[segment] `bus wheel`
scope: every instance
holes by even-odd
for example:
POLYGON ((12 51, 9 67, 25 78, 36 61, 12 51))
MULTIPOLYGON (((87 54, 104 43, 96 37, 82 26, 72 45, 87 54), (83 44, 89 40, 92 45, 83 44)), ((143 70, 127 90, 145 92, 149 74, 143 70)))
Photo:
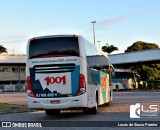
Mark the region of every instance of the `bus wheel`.
POLYGON ((98 109, 98 104, 96 104, 96 106, 92 108, 84 108, 83 111, 84 114, 96 114, 98 109))
POLYGON ((96 95, 96 104, 92 109, 91 107, 91 112, 90 110, 91 114, 96 114, 98 110, 98 92, 96 95))
POLYGON ((92 108, 84 108, 83 111, 84 114, 96 114, 98 110, 98 94, 96 97, 96 105, 92 108))
POLYGON ((46 110, 45 111, 46 115, 59 115, 60 114, 60 110, 56 109, 48 109, 46 110))
POLYGON ((119 91, 119 86, 117 84, 115 90, 118 91, 119 91))
POLYGON ((84 114, 89 114, 90 110, 89 108, 84 108, 83 111, 84 114))

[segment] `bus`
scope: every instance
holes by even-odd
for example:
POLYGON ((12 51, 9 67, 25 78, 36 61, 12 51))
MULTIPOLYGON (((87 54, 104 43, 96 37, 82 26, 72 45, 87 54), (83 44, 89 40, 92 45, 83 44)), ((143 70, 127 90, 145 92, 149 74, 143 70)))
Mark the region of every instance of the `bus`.
POLYGON ((111 72, 114 72, 112 73, 113 89, 114 90, 118 91, 124 89, 138 89, 138 85, 140 76, 135 72, 130 70, 118 69, 113 69, 115 70, 111 72))
POLYGON ((27 83, 28 107, 32 109, 41 109, 45 110, 46 115, 51 115, 60 114, 61 110, 71 110, 82 109, 84 113, 96 114, 98 109, 98 105, 109 104, 112 100, 112 89, 110 83, 110 72, 105 72, 100 69, 96 66, 99 64, 96 56, 101 55, 105 57, 106 62, 109 66, 109 61, 108 56, 103 53, 102 51, 97 49, 93 44, 88 41, 83 37, 79 35, 52 35, 48 36, 35 37, 28 40, 27 47, 26 77, 27 83), (95 58, 92 61, 89 59, 93 57, 95 58))

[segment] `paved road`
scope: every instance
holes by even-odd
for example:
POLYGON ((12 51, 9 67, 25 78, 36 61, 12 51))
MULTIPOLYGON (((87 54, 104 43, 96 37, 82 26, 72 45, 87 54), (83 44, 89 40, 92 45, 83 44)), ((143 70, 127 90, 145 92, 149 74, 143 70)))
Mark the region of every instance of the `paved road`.
MULTIPOLYGON (((130 105, 135 105, 136 103, 147 104, 152 104, 159 103, 160 105, 160 92, 148 92, 142 91, 136 92, 138 91, 132 92, 127 92, 123 91, 121 92, 114 92, 114 96, 113 101, 110 106, 103 106, 99 107, 99 112, 95 115, 86 115, 81 112, 83 111, 65 111, 60 114, 62 115, 54 116, 46 116, 44 112, 45 111, 39 111, 28 113, 10 114, 0 115, 0 121, 49 121, 98 121, 160 121, 160 117, 156 118, 151 117, 149 118, 131 119, 130 116, 130 105)), ((0 102, 14 103, 22 104, 26 104, 26 93, 17 93, 15 94, 0 94, 0 102), (13 102, 10 102, 10 97, 12 101, 13 102)), ((72 128, 62 128, 68 130, 72 128)), ((158 111, 159 115, 160 113, 160 108, 158 111)), ((96 129, 94 128, 86 128, 89 129, 96 129)), ((142 128, 138 128, 141 129, 145 129, 144 127, 142 128)), ((111 126, 109 129, 113 129, 111 126)), ((84 129, 82 128, 77 128, 80 129, 84 129)), ((58 129, 60 128, 56 128, 54 129, 58 129)), ((132 128, 130 129, 134 129, 136 128, 132 128)), ((104 128, 103 128, 103 129, 107 130, 104 128)))

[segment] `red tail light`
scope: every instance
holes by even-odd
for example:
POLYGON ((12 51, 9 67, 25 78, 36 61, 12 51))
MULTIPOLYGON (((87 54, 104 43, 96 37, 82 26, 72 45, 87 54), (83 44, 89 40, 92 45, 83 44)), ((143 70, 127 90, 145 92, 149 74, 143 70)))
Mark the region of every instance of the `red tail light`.
POLYGON ((29 40, 32 41, 36 39, 34 37, 29 40))
POLYGON ((78 90, 76 94, 77 96, 80 95, 81 95, 86 92, 85 78, 83 74, 80 74, 79 85, 79 86, 78 90))
POLYGON ((27 78, 27 92, 28 96, 32 97, 36 97, 35 96, 32 89, 31 80, 29 75, 27 78))
POLYGON ((79 38, 77 37, 79 36, 74 34, 73 37, 75 38, 79 38))

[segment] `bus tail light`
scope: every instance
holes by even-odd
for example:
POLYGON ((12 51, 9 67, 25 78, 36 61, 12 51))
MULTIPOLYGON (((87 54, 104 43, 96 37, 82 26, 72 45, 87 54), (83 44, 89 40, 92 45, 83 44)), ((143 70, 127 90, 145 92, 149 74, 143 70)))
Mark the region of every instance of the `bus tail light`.
POLYGON ((32 89, 31 80, 29 75, 27 78, 27 92, 28 96, 32 97, 36 97, 35 96, 32 89))
POLYGON ((36 39, 34 37, 29 40, 32 41, 36 39))
POLYGON ((77 37, 79 36, 74 34, 73 37, 75 38, 79 38, 77 37))
POLYGON ((79 85, 78 92, 77 90, 76 96, 81 95, 86 92, 86 89, 85 78, 83 74, 80 74, 79 85))

